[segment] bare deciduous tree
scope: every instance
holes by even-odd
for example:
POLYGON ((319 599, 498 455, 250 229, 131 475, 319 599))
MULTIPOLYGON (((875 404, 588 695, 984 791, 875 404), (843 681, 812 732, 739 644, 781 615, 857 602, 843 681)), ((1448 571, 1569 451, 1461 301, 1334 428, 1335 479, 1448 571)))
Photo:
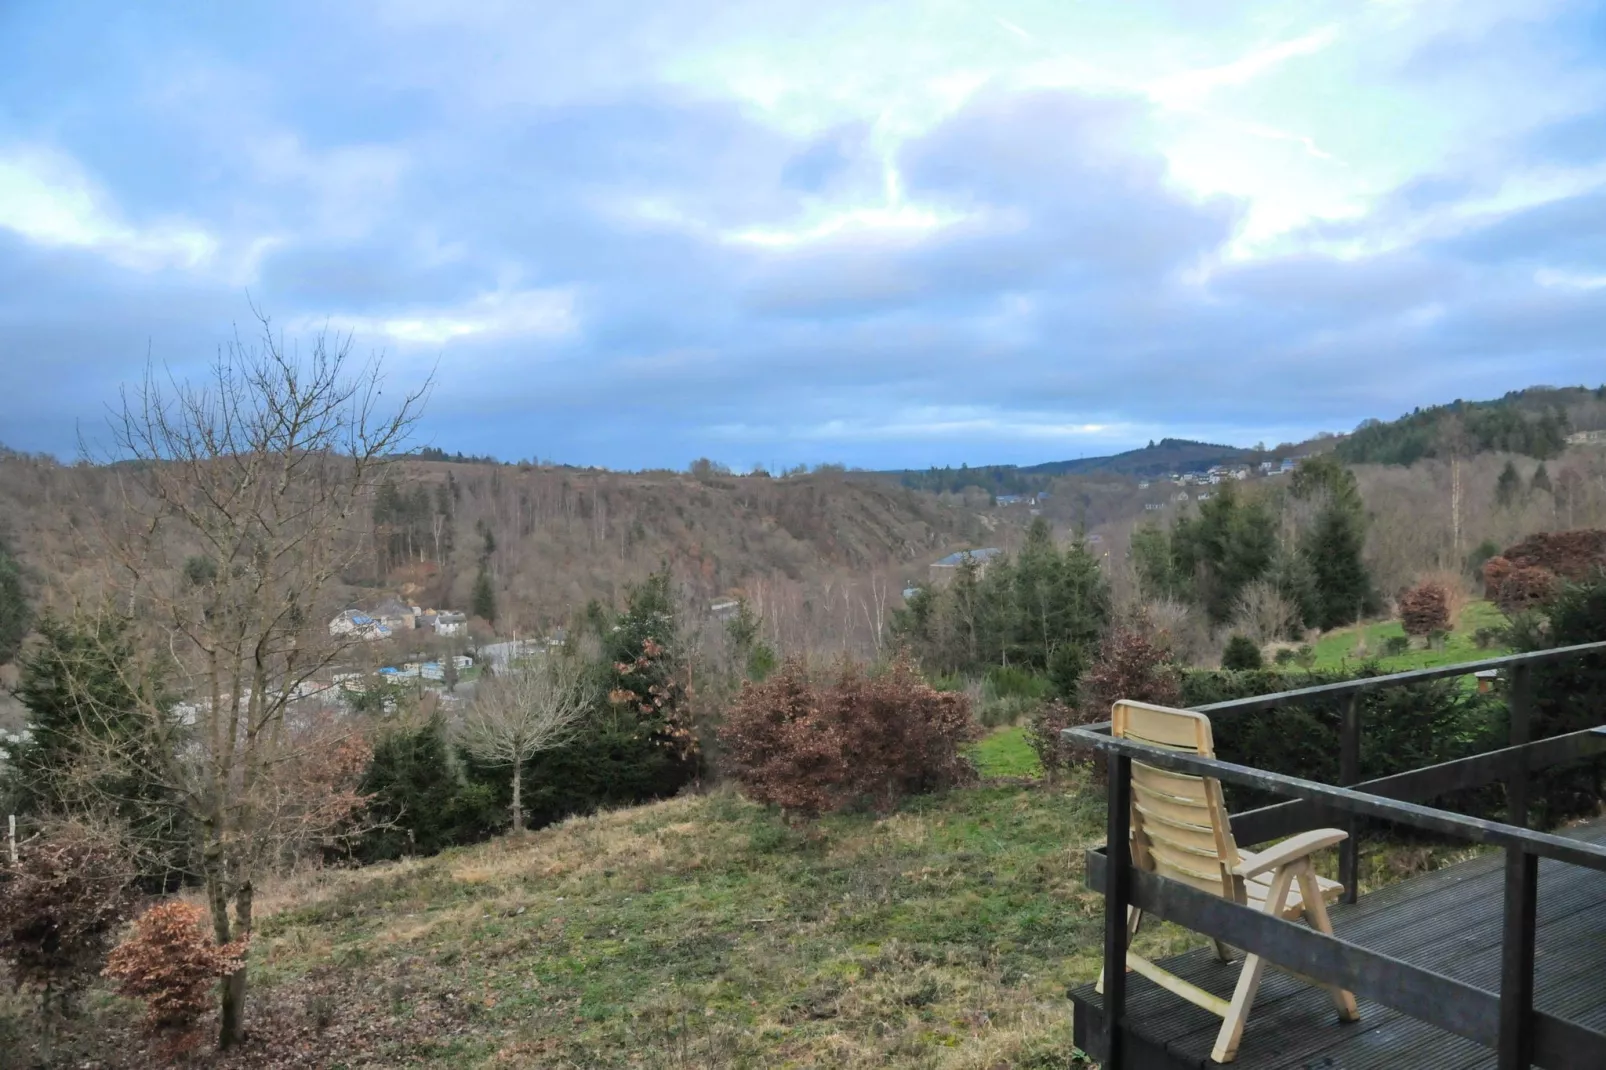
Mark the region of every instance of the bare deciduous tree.
POLYGON ((1272 582, 1264 580, 1257 580, 1244 586, 1236 599, 1233 619, 1235 628, 1250 638, 1259 646, 1287 637, 1298 621, 1298 613, 1294 606, 1284 598, 1272 582))
MULTIPOLYGON (((181 702, 179 712, 142 682, 139 712, 163 745, 145 747, 145 775, 164 786, 198 838, 193 850, 219 945, 248 939, 252 929, 253 881, 293 844, 318 843, 352 815, 353 805, 331 805, 342 772, 321 758, 363 753, 296 713, 321 675, 361 639, 330 636, 327 621, 339 609, 338 580, 364 547, 367 505, 391 458, 401 451, 428 387, 385 400, 379 361, 352 361, 349 338, 317 336, 306 354, 289 349, 261 315, 261 336, 252 344, 238 337, 223 349, 200 384, 150 370, 111 418, 113 475, 118 505, 88 532, 105 571, 102 591, 136 627, 143 662, 160 664, 181 702), (302 772, 316 780, 297 794, 302 772)), ((222 985, 219 1045, 230 1047, 242 1039, 247 973, 243 961, 222 985)), ((136 682, 149 679, 142 665, 125 669, 136 682)))
POLYGON ((518 663, 492 679, 481 684, 459 728, 461 742, 468 751, 488 764, 512 766, 512 826, 515 833, 523 832, 522 765, 544 751, 558 747, 571 740, 591 703, 575 664, 555 654, 545 654, 536 661, 518 663))

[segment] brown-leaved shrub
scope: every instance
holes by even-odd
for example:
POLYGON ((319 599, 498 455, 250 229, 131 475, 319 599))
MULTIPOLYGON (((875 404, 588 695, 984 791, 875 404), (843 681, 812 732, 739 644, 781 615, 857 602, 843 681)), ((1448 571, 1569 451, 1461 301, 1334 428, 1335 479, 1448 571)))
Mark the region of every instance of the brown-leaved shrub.
POLYGON ((1403 629, 1407 635, 1421 637, 1448 630, 1450 623, 1450 595, 1439 583, 1422 582, 1409 590, 1399 598, 1399 612, 1403 629))
POLYGON ((123 995, 143 1000, 147 1006, 146 1025, 153 1033, 193 1033, 202 1015, 211 1007, 211 989, 216 981, 238 969, 246 953, 246 945, 239 941, 220 946, 214 943, 205 925, 206 912, 199 906, 171 899, 150 908, 136 920, 133 933, 110 954, 103 974, 117 982, 117 990, 123 995))
MULTIPOLYGON (((1181 678, 1165 633, 1156 630, 1142 617, 1135 621, 1113 627, 1101 640, 1095 659, 1081 679, 1074 725, 1094 724, 1110 720, 1114 702, 1125 699, 1176 707, 1181 701, 1181 678)), ((1093 762, 1097 755, 1089 748, 1071 747, 1063 761, 1093 762)), ((1102 770, 1102 764, 1095 763, 1096 770, 1102 770)))
POLYGON ((64 824, 21 846, 16 863, 0 862, 0 961, 6 962, 17 982, 37 987, 46 1003, 52 995, 65 998, 94 978, 101 968, 109 940, 132 908, 136 873, 126 845, 109 832, 77 824, 64 824))
POLYGON ((720 731, 727 769, 749 797, 793 813, 813 815, 864 801, 885 809, 905 795, 941 790, 966 778, 973 771, 961 748, 980 734, 965 694, 935 691, 920 677, 906 658, 900 657, 884 671, 873 672, 846 660, 823 682, 813 678, 805 661, 791 657, 765 682, 745 684, 720 731))

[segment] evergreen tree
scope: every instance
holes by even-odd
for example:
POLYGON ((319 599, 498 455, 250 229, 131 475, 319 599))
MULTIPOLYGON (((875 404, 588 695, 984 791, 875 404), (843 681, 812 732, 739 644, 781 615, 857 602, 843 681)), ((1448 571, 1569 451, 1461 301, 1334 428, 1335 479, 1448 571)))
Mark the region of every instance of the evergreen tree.
POLYGON ((1239 634, 1233 634, 1229 639, 1222 657, 1221 667, 1225 670, 1245 671, 1262 669, 1263 665, 1263 658, 1259 647, 1249 637, 1239 634))
POLYGON ((1522 484, 1521 478, 1513 462, 1509 458, 1497 479, 1495 490, 1495 501, 1502 508, 1509 508, 1514 504, 1521 490, 1522 484))
POLYGON ((21 568, 4 540, 0 538, 0 665, 11 661, 18 653, 31 625, 31 612, 23 582, 21 568))
POLYGON ((471 610, 472 614, 494 624, 496 617, 496 609, 495 594, 488 566, 482 563, 477 574, 471 593, 471 610))
POLYGON ((1341 626, 1377 609, 1377 597, 1363 558, 1366 518, 1355 475, 1330 455, 1308 458, 1295 472, 1290 491, 1297 498, 1322 502, 1321 509, 1312 528, 1302 538, 1300 548, 1312 575, 1314 619, 1306 622, 1323 629, 1341 626))
POLYGON ((12 753, 8 792, 18 813, 37 814, 87 812, 113 816, 125 824, 141 850, 141 871, 162 885, 168 870, 184 870, 189 862, 185 829, 174 801, 141 772, 162 762, 164 750, 182 745, 177 718, 153 728, 141 713, 141 703, 170 704, 159 676, 137 671, 129 622, 115 618, 66 622, 47 615, 38 621, 39 644, 21 659, 16 695, 29 713, 28 738, 12 753), (119 759, 102 767, 98 743, 119 759))
POLYGON ((1541 492, 1550 493, 1554 490, 1545 464, 1542 460, 1532 477, 1531 488, 1534 492, 1541 492))

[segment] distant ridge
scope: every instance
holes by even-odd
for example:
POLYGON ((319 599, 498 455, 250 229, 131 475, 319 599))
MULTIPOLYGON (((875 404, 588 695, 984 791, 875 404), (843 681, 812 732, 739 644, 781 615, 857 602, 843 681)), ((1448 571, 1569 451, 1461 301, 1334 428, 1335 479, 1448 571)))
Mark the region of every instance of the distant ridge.
MULTIPOLYGON (((977 487, 995 494, 1031 494, 1047 489, 1052 479, 1063 476, 1104 474, 1142 479, 1177 473, 1200 472, 1216 465, 1249 464, 1280 455, 1277 451, 1264 451, 1167 437, 1148 446, 1112 455, 1049 462, 1028 466, 1002 465, 880 472, 876 474, 896 477, 904 486, 934 492, 957 491, 967 487, 977 487)), ((1285 447, 1302 452, 1303 447, 1285 447)))

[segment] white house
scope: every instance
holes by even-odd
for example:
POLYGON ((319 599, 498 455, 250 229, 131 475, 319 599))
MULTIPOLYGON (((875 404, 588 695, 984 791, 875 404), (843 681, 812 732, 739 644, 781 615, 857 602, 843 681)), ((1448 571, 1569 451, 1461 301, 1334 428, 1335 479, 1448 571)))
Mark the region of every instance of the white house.
POLYGON ((465 614, 458 612, 449 612, 443 611, 435 615, 435 629, 438 635, 451 636, 462 634, 466 629, 467 620, 465 614))

